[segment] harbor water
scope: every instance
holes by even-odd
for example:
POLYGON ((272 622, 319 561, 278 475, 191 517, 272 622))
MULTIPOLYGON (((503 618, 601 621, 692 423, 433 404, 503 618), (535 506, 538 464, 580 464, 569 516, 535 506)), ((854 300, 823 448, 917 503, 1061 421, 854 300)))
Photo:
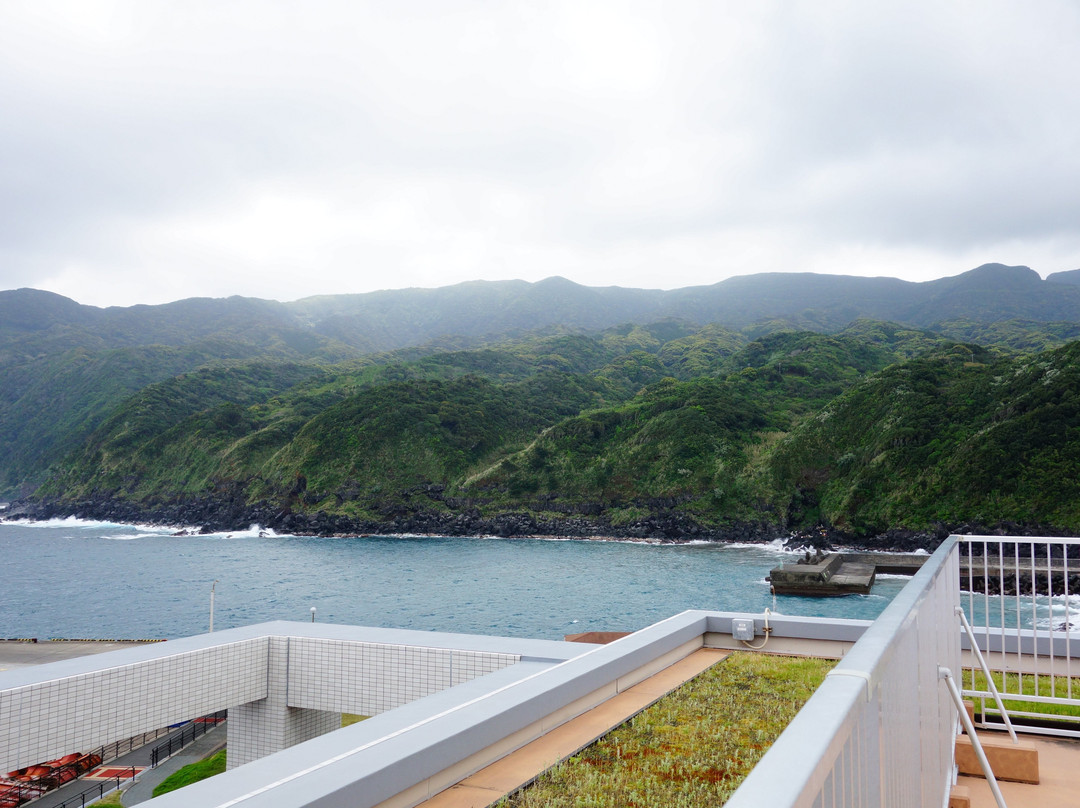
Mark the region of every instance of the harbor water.
POLYGON ((772 567, 792 558, 779 544, 738 546, 708 543, 658 544, 613 541, 431 537, 320 538, 279 535, 260 530, 206 535, 173 535, 177 529, 70 520, 31 523, 0 523, 0 554, 5 572, 0 589, 0 638, 121 639, 172 638, 208 631, 211 587, 215 595, 215 630, 271 620, 314 620, 337 623, 553 639, 578 631, 632 631, 690 608, 761 613, 766 607, 784 614, 874 619, 907 581, 902 577, 881 577, 870 595, 823 599, 772 596, 765 578, 772 567))

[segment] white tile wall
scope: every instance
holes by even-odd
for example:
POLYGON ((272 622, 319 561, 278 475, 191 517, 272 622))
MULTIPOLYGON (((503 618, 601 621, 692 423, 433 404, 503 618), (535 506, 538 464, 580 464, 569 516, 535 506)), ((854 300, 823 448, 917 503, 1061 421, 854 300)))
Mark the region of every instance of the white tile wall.
POLYGON ((519 659, 518 655, 413 646, 292 637, 289 641, 288 705, 296 707, 373 715, 513 664, 519 659))
POLYGON ((266 636, 173 654, 163 645, 161 657, 0 691, 0 771, 7 771, 78 751, 86 751, 146 731, 228 708, 229 767, 231 768, 340 727, 340 713, 376 714, 516 663, 519 657, 513 654, 370 642, 277 636, 266 636))
POLYGON ((0 771, 7 771, 77 751, 89 751, 105 744, 143 732, 265 697, 267 690, 267 638, 258 638, 83 674, 0 691, 0 771))

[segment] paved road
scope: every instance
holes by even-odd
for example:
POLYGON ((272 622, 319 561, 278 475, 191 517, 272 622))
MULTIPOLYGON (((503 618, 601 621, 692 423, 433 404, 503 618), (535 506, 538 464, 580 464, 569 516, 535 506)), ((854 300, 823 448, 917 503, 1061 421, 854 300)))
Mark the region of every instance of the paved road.
POLYGON ((122 802, 126 808, 150 799, 154 788, 172 773, 187 765, 197 762, 217 752, 226 746, 227 733, 224 722, 212 729, 179 752, 155 768, 144 771, 133 784, 125 788, 122 802))

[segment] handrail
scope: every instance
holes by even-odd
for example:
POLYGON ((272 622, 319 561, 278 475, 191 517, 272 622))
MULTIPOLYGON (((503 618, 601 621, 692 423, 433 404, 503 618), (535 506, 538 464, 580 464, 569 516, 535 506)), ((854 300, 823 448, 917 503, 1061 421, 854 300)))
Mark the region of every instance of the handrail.
POLYGON ((1015 536, 964 534, 961 538, 966 542, 972 543, 977 542, 1019 544, 1026 544, 1039 545, 1049 543, 1064 545, 1080 545, 1080 537, 1042 536, 1015 536))
POLYGON ((103 764, 108 763, 165 735, 174 731, 166 726, 158 729, 142 733, 101 746, 90 754, 96 754, 100 757, 103 764))
POLYGON ((986 679, 990 690, 1000 714, 1006 725, 1011 739, 1014 744, 1019 744, 1017 736, 1010 717, 1004 705, 985 659, 974 637, 973 630, 961 606, 957 606, 955 612, 959 617, 969 641, 973 655, 975 656, 986 679))
MULTIPOLYGON (((4 782, 6 789, 5 794, 15 791, 16 804, 21 805, 39 798, 60 788, 74 783, 97 766, 109 763, 120 756, 143 746, 159 737, 172 731, 168 728, 162 728, 157 730, 146 732, 105 745, 80 757, 77 762, 79 767, 86 766, 81 770, 74 768, 75 778, 66 782, 60 782, 56 779, 48 780, 46 784, 31 782, 4 782)), ((60 802, 55 808, 63 808, 74 800, 79 800, 81 805, 85 805, 85 795, 98 791, 98 797, 103 796, 103 782, 60 802)), ((131 769, 132 773, 129 778, 117 778, 117 788, 121 780, 135 777, 134 766, 123 766, 118 769, 131 769)))
POLYGON ((939 665, 938 672, 939 679, 945 682, 948 691, 956 707, 963 724, 992 793, 999 808, 1007 808, 1003 796, 1000 791, 996 778, 979 739, 963 704, 963 699, 959 691, 949 668, 939 665))

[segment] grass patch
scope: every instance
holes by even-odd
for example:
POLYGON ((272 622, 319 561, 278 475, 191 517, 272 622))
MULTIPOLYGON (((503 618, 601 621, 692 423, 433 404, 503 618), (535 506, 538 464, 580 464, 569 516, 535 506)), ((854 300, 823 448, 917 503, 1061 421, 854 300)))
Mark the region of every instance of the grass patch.
POLYGON ((367 719, 369 716, 358 715, 358 714, 342 713, 341 725, 343 728, 367 719))
POLYGON ((498 803, 505 808, 618 808, 631 805, 694 808, 719 805, 729 797, 834 666, 833 660, 797 658, 740 652, 715 665, 577 755, 540 776, 534 783, 498 803))
MULTIPOLYGON (((1038 680, 1038 690, 1036 694, 1035 677, 1025 673, 1022 678, 1015 672, 1002 673, 998 671, 991 671, 993 679, 1008 712, 1022 712, 1035 713, 1050 720, 1075 721, 1080 718, 1080 705, 1048 704, 1008 699, 1006 693, 1045 697, 1068 698, 1069 678, 1062 676, 1039 675, 1038 680)), ((988 692, 986 677, 981 671, 975 671, 974 681, 971 669, 963 669, 963 689, 988 692)), ((1080 700, 1080 678, 1072 677, 1072 698, 1080 700)), ((987 710, 997 710, 992 696, 986 695, 987 710)), ((976 697, 976 711, 980 707, 976 697)))
POLYGON ((122 793, 120 790, 115 790, 93 804, 96 806, 119 806, 123 808, 123 805, 121 801, 122 793))
POLYGON ((224 772, 226 767, 226 750, 222 750, 200 761, 183 767, 162 781, 153 791, 152 796, 156 797, 210 777, 224 772))

